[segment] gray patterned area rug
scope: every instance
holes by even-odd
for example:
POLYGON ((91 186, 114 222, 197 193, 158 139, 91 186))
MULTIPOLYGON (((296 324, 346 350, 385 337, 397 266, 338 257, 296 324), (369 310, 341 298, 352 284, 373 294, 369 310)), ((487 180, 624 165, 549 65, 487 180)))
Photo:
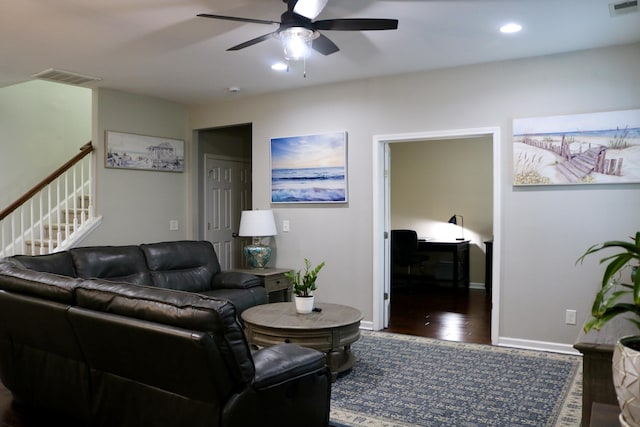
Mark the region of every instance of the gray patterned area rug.
POLYGON ((554 426, 573 427, 581 424, 582 362, 578 356, 477 344, 467 344, 381 332, 362 331, 361 338, 351 347, 358 360, 351 372, 341 377, 333 384, 331 403, 331 425, 337 427, 350 426, 466 426, 509 426, 554 426))

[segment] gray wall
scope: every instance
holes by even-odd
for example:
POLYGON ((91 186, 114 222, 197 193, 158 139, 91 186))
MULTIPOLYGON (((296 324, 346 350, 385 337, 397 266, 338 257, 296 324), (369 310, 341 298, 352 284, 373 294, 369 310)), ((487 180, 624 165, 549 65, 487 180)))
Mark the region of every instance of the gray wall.
POLYGON ((96 213, 103 216, 103 222, 97 230, 81 243, 85 245, 107 245, 134 244, 184 239, 191 234, 191 216, 187 214, 191 202, 188 187, 190 171, 193 167, 189 140, 185 144, 185 160, 187 171, 183 173, 114 169, 104 168, 104 139, 106 130, 185 140, 187 133, 187 110, 181 105, 157 99, 104 89, 96 89, 93 96, 95 122, 93 139, 96 146, 96 213), (169 220, 179 220, 179 231, 169 231, 169 220))
POLYGON ((345 205, 320 206, 274 205, 277 220, 290 219, 292 231, 277 235, 278 256, 275 264, 281 267, 300 267, 303 257, 328 263, 320 278, 319 300, 340 302, 358 307, 369 321, 373 314, 372 276, 372 141, 374 135, 500 126, 502 139, 497 155, 505 177, 500 184, 501 248, 499 333, 501 342, 542 347, 547 343, 559 343, 569 350, 581 326, 564 325, 565 308, 578 309, 578 323, 585 321, 601 272, 596 259, 575 267, 574 262, 587 246, 606 239, 623 239, 639 228, 640 188, 638 184, 590 187, 514 188, 511 184, 512 145, 510 138, 513 118, 640 108, 640 44, 619 47, 350 82, 278 93, 195 108, 190 111, 191 129, 246 122, 253 123, 253 203, 255 208, 270 208, 269 139, 275 137, 346 130, 349 135, 349 203, 345 205))
POLYGON ((0 210, 5 208, 79 152, 79 148, 91 140, 92 119, 91 110, 91 90, 72 86, 37 80, 6 87, 0 89, 0 210))

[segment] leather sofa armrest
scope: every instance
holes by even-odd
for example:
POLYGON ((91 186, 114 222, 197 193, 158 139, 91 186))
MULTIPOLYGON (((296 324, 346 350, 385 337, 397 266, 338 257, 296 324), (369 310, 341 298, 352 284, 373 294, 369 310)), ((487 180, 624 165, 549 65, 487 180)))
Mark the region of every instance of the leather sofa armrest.
POLYGON ((216 274, 213 278, 212 289, 221 288, 228 288, 245 289, 262 285, 259 277, 246 273, 227 271, 216 274))
POLYGON ((253 386, 257 389, 261 389, 281 384, 288 381, 308 374, 320 370, 326 366, 326 358, 325 354, 316 350, 292 344, 280 344, 273 346, 256 351, 253 355, 255 368, 255 375, 253 386))

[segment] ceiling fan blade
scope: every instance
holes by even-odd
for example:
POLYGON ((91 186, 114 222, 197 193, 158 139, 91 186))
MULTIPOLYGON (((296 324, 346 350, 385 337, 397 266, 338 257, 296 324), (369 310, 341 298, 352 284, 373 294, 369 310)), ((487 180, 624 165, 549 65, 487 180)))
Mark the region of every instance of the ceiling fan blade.
POLYGON ((394 30, 398 28, 398 19, 330 19, 328 20, 322 20, 314 22, 314 27, 319 30, 355 31, 382 30, 394 30))
POLYGON ((324 55, 329 55, 340 50, 337 45, 324 35, 320 34, 319 36, 312 41, 312 48, 320 53, 324 55))
POLYGON ((227 51, 236 51, 256 44, 266 40, 270 38, 272 38, 275 33, 276 32, 272 32, 250 40, 232 47, 227 49, 227 51))
POLYGON ((266 24, 272 25, 273 24, 279 25, 281 22, 274 21, 262 20, 246 18, 219 15, 209 14, 198 14, 197 17, 203 17, 216 19, 229 20, 234 21, 251 23, 266 24))
POLYGON ((293 12, 299 15, 303 16, 312 20, 316 18, 321 12, 327 4, 328 0, 289 0, 294 2, 293 8, 293 12))

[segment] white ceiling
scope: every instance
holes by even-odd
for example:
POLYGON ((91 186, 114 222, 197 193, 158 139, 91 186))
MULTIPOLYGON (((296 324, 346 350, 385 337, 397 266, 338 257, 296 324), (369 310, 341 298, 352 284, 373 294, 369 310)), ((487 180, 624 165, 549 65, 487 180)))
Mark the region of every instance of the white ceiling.
POLYGON ((349 18, 392 18, 400 20, 396 31, 351 32, 329 31, 322 32, 340 47, 340 51, 327 57, 314 52, 306 62, 307 77, 303 77, 301 69, 295 67, 288 73, 271 71, 270 64, 282 58, 279 42, 274 38, 240 51, 226 52, 227 48, 275 30, 274 26, 199 18, 199 12, 277 21, 287 6, 280 0, 3 0, 0 4, 0 87, 30 80, 33 74, 51 68, 99 77, 102 81, 93 85, 162 98, 186 104, 204 104, 229 98, 339 81, 581 50, 640 41, 640 12, 613 17, 609 13, 609 4, 617 0, 330 0, 318 19, 349 18), (498 32, 499 25, 515 20, 525 27, 519 34, 505 35, 498 32), (242 90, 232 95, 227 89, 233 85, 242 90))

